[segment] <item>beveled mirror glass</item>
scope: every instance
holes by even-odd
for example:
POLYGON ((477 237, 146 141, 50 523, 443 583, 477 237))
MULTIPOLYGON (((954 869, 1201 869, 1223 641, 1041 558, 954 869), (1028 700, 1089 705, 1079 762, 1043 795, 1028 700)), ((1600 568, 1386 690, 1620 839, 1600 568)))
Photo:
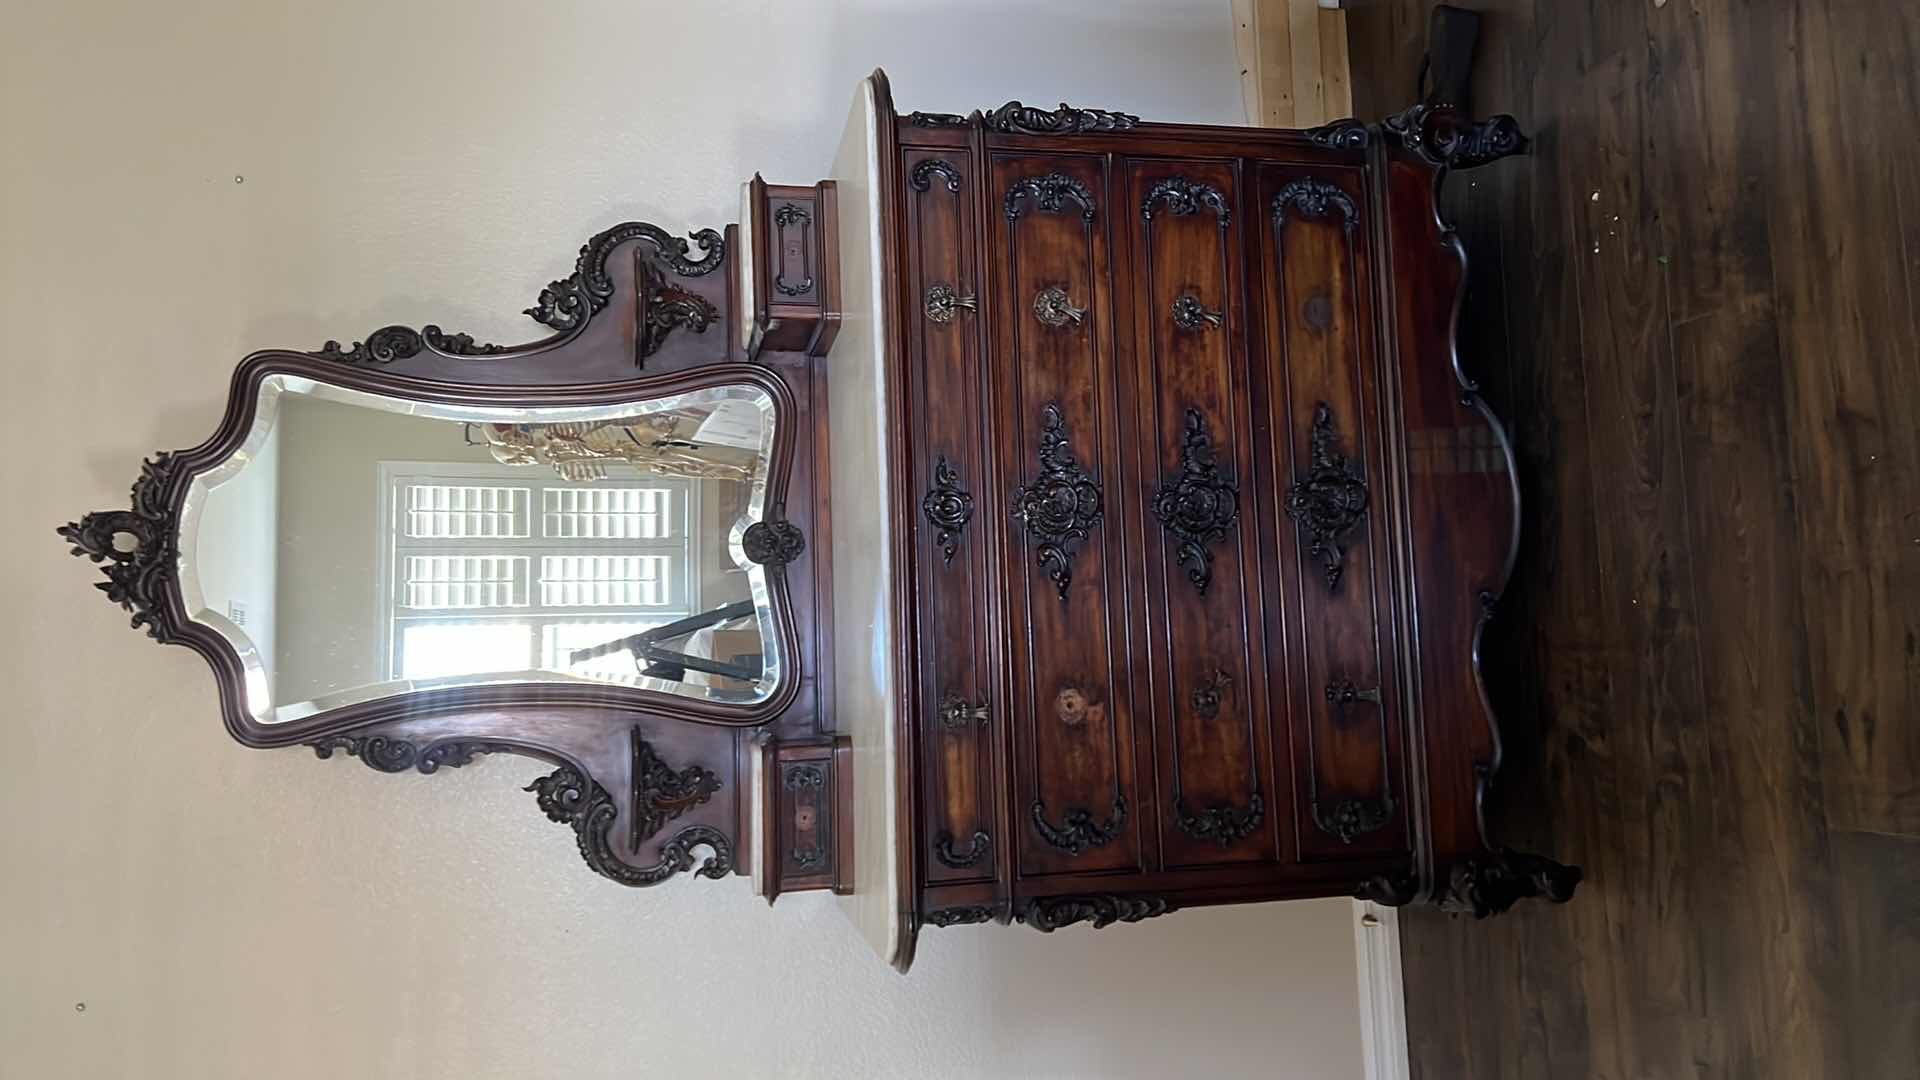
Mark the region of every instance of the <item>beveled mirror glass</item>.
POLYGON ((283 723, 354 703, 419 691, 503 683, 598 683, 725 703, 763 702, 781 685, 780 647, 765 569, 746 556, 746 530, 764 515, 776 420, 773 399, 757 385, 724 385, 618 404, 518 408, 409 401, 278 372, 264 378, 248 435, 225 461, 193 477, 180 513, 179 580, 187 617, 225 637, 245 668, 245 709, 259 724, 283 723))

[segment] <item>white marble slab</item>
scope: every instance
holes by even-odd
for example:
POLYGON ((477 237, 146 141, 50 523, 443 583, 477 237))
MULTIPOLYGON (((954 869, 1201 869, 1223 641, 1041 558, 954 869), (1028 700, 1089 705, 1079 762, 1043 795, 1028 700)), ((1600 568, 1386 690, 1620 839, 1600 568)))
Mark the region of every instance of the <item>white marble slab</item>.
POLYGON ((880 115, 872 78, 860 84, 832 173, 839 192, 839 246, 843 315, 829 363, 829 412, 833 530, 835 674, 834 724, 851 738, 853 756, 855 888, 839 902, 871 946, 889 963, 900 967, 902 930, 897 852, 896 702, 895 661, 901 642, 893 611, 893 536, 889 521, 885 345, 879 169, 880 115))

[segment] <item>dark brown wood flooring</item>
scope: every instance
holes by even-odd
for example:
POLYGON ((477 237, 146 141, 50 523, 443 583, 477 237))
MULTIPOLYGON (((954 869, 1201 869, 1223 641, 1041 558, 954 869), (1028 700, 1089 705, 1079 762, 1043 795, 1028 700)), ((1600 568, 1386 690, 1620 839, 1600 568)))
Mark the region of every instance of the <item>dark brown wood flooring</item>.
MULTIPOLYGON (((1588 883, 1567 907, 1530 906, 1481 924, 1412 911, 1402 921, 1413 1074, 1421 1078, 1920 1077, 1920 345, 1920 4, 1907 0, 1460 0, 1484 13, 1473 112, 1513 112, 1535 138, 1531 156, 1451 178, 1445 202, 1473 261, 1461 346, 1515 432, 1528 504, 1523 558, 1487 663, 1509 737, 1509 766, 1493 819, 1504 840, 1584 866, 1588 883)), ((1349 33, 1358 113, 1377 118, 1410 102, 1428 5, 1417 0, 1353 0, 1349 33)))

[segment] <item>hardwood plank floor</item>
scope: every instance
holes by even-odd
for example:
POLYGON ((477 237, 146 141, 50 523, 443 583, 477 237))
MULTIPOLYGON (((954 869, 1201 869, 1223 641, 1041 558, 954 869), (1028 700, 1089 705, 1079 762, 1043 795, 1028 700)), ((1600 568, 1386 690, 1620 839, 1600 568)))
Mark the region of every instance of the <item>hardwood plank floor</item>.
MULTIPOLYGON (((1920 155, 1909 130, 1920 104, 1920 6, 1894 0, 1456 0, 1484 14, 1472 110, 1513 113, 1536 139, 1530 156, 1451 178, 1444 202, 1472 258, 1461 348, 1514 433, 1527 501, 1524 552, 1486 662, 1508 737, 1508 763, 1492 816, 1504 839, 1584 866, 1589 880, 1567 908, 1530 907, 1482 924, 1411 911, 1401 921, 1414 1075, 1440 1077, 1920 1077, 1920 521, 1920 155)), ((1348 12, 1356 112, 1378 118, 1411 103, 1428 20, 1423 0, 1367 0, 1348 12)))

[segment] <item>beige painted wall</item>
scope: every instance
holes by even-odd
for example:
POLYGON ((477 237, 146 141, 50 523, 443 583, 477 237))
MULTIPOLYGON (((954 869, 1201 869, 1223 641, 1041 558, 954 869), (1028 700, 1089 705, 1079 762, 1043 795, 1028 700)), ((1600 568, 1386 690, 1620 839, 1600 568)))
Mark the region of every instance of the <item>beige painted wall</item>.
POLYGON ((66 556, 50 528, 91 508, 120 508, 143 453, 196 443, 217 423, 232 363, 259 345, 316 346, 391 322, 435 322, 501 341, 532 329, 516 315, 597 227, 635 216, 682 228, 727 221, 743 176, 809 183, 826 168, 856 78, 884 63, 905 106, 959 110, 1016 96, 1127 108, 1156 118, 1235 122, 1240 109, 1225 0, 1100 0, 1050 5, 883 0, 838 5, 734 1, 528 5, 497 0, 8 4, 0 55, 0 266, 9 432, 0 569, 13 616, 0 627, 0 684, 8 692, 0 770, 0 1077, 12 1077, 1225 1076, 1344 1078, 1360 1074, 1351 935, 1344 901, 1194 912, 1106 932, 972 928, 928 933, 911 977, 886 971, 824 898, 791 896, 769 911, 737 879, 631 892, 597 879, 521 790, 541 767, 508 758, 429 778, 380 776, 352 762, 240 749, 221 730, 204 664, 186 650, 154 648, 91 590, 92 570, 66 556))

